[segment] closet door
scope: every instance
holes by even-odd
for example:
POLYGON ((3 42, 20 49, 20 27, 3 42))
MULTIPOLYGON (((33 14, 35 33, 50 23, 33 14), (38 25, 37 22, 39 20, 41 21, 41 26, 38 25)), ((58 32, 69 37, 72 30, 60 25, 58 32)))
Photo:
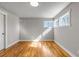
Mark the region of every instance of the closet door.
POLYGON ((0 50, 4 49, 4 15, 0 13, 0 50))

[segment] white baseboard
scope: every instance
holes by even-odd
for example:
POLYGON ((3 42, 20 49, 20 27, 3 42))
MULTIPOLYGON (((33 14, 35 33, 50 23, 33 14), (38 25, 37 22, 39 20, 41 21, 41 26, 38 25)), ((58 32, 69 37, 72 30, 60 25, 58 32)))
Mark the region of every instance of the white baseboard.
MULTIPOLYGON (((50 39, 51 40, 46 39, 48 40, 38 40, 41 41, 55 41, 50 39)), ((35 41, 33 40, 18 40, 21 41, 35 41)))
POLYGON ((18 40, 21 41, 33 41, 31 40, 18 40))
POLYGON ((7 48, 10 47, 20 41, 18 40, 8 45, 7 48))
POLYGON ((77 57, 67 49, 65 48, 60 44, 56 41, 55 40, 56 44, 57 44, 69 54, 70 56, 75 57, 77 57))

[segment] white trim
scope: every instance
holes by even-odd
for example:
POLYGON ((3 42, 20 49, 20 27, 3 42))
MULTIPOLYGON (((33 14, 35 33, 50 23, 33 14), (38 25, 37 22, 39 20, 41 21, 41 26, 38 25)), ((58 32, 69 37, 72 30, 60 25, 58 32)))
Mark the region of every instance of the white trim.
POLYGON ((20 41, 18 40, 8 45, 7 48, 10 47, 20 41))
POLYGON ((5 48, 9 47, 7 45, 7 38, 8 40, 7 34, 8 36, 7 29, 7 15, 6 13, 5 25, 5 40, 6 38, 5 43, 5 48))
POLYGON ((61 44, 54 40, 56 43, 57 44, 69 54, 70 56, 75 57, 77 57, 67 49, 61 45, 61 44))
POLYGON ((7 15, 7 12, 3 11, 0 9, 0 12, 5 15, 7 15))

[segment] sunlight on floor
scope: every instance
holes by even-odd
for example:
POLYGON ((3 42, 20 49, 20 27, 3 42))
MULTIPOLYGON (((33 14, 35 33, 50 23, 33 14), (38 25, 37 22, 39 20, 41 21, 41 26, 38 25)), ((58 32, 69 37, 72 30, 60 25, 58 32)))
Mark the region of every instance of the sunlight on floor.
POLYGON ((54 56, 50 50, 48 46, 41 44, 43 43, 37 42, 32 42, 30 46, 34 48, 38 48, 42 50, 43 51, 43 55, 46 56, 54 56))
POLYGON ((32 42, 30 46, 33 47, 41 47, 41 43, 39 42, 32 42))

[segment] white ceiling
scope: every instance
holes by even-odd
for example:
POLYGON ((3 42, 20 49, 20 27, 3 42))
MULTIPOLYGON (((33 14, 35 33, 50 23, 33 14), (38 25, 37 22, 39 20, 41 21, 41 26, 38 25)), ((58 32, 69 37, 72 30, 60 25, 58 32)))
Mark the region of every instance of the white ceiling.
POLYGON ((8 11, 9 11, 19 16, 20 17, 36 17, 47 18, 51 18, 55 16, 69 4, 69 2, 39 2, 39 6, 37 7, 32 7, 29 2, 0 2, 0 6, 7 10, 8 11))

